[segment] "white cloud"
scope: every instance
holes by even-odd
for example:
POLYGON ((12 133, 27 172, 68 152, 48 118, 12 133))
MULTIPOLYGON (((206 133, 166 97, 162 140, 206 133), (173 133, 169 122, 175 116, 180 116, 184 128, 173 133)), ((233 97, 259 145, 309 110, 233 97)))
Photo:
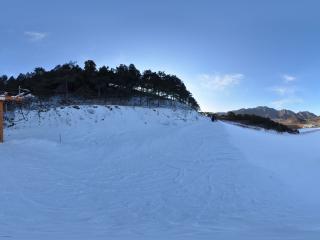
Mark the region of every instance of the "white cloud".
POLYGON ((284 108, 289 105, 294 104, 298 104, 303 103, 303 99, 296 97, 287 97, 289 98, 284 98, 277 100, 276 100, 271 103, 274 107, 279 108, 284 108))
POLYGON ((271 88, 272 91, 281 96, 289 95, 293 95, 297 92, 296 91, 295 87, 279 86, 277 87, 275 87, 271 88))
POLYGON ((269 88, 272 92, 276 94, 276 100, 272 101, 271 103, 274 107, 279 108, 284 108, 289 107, 294 104, 299 104, 303 102, 303 99, 299 96, 301 91, 298 87, 290 83, 297 81, 295 80, 298 79, 294 76, 286 74, 282 75, 282 77, 283 82, 282 85, 269 88))
POLYGON ((289 107, 294 104, 299 104, 303 102, 303 100, 299 95, 299 89, 295 86, 285 84, 282 86, 277 86, 269 89, 272 91, 277 95, 276 100, 272 101, 271 104, 276 108, 281 108, 281 109, 289 107))
POLYGON ((49 35, 48 34, 43 32, 25 31, 27 32, 24 32, 24 34, 29 40, 34 42, 43 40, 45 38, 49 35))
POLYGON ((222 74, 224 75, 218 74, 213 74, 211 75, 207 74, 203 74, 199 76, 200 81, 203 86, 204 87, 215 90, 224 90, 227 88, 237 85, 244 79, 244 75, 239 73, 235 74, 222 74))
POLYGON ((282 77, 283 80, 287 83, 289 83, 295 81, 297 78, 294 76, 286 74, 285 73, 282 77))
POLYGON ((279 108, 283 108, 290 107, 290 105, 295 104, 299 104, 303 102, 303 99, 299 96, 301 91, 298 87, 294 85, 291 83, 297 81, 297 77, 292 75, 286 74, 285 74, 281 76, 283 83, 279 86, 277 86, 269 88, 272 92, 276 94, 276 100, 272 101, 271 103, 274 107, 279 108))

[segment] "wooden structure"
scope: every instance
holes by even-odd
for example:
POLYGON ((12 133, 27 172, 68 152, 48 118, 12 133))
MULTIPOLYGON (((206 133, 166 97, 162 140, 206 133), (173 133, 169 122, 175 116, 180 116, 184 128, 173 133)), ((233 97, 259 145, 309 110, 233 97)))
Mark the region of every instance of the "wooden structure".
POLYGON ((3 143, 4 139, 3 127, 4 123, 4 103, 8 101, 9 102, 21 102, 23 98, 24 97, 18 96, 10 96, 6 94, 2 95, 0 95, 0 143, 3 143))

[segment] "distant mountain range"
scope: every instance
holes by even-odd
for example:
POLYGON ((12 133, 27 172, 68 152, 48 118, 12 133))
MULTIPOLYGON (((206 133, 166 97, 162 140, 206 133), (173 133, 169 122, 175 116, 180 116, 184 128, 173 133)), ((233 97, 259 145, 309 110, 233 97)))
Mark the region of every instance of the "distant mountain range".
MULTIPOLYGON (((296 113, 292 111, 284 109, 282 110, 278 110, 271 108, 263 106, 258 106, 260 107, 252 108, 242 109, 231 111, 237 114, 244 114, 255 115, 272 119, 273 120, 281 123, 295 128, 308 127, 320 127, 320 117, 313 113, 306 111, 304 111, 296 113)), ((220 113, 218 114, 222 114, 224 113, 220 113)))

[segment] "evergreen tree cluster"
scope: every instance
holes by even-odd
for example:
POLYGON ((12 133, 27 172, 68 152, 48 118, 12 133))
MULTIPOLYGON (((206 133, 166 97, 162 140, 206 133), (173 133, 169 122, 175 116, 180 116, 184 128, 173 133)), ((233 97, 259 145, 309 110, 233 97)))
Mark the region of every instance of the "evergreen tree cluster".
POLYGON ((116 69, 103 66, 98 69, 94 61, 89 60, 84 63, 84 68, 82 68, 74 62, 69 63, 57 66, 51 70, 47 71, 41 67, 35 68, 33 72, 19 75, 15 77, 0 76, 0 91, 5 91, 10 92, 18 89, 19 87, 29 89, 33 95, 44 98, 62 95, 67 99, 71 96, 89 98, 124 98, 129 99, 133 97, 151 97, 161 99, 167 99, 183 103, 199 111, 199 105, 192 95, 187 89, 184 83, 177 76, 167 74, 163 72, 154 72, 148 69, 142 73, 131 63, 129 66, 122 64, 115 68, 116 69))

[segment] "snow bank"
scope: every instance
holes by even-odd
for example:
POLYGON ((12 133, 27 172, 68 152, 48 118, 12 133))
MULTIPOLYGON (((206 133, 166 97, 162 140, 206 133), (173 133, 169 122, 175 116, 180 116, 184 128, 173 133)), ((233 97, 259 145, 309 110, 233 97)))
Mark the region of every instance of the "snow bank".
POLYGON ((0 195, 0 236, 15 239, 280 239, 318 239, 320 232, 317 191, 307 194, 318 178, 315 173, 319 168, 319 152, 314 141, 320 138, 318 133, 301 136, 281 135, 240 128, 219 122, 214 123, 193 111, 106 106, 83 106, 79 109, 70 107, 42 112, 25 112, 24 120, 18 121, 14 128, 6 129, 6 143, 0 146, 0 195), (311 176, 299 181, 293 181, 297 173, 311 176), (309 201, 312 195, 315 201, 309 201))

